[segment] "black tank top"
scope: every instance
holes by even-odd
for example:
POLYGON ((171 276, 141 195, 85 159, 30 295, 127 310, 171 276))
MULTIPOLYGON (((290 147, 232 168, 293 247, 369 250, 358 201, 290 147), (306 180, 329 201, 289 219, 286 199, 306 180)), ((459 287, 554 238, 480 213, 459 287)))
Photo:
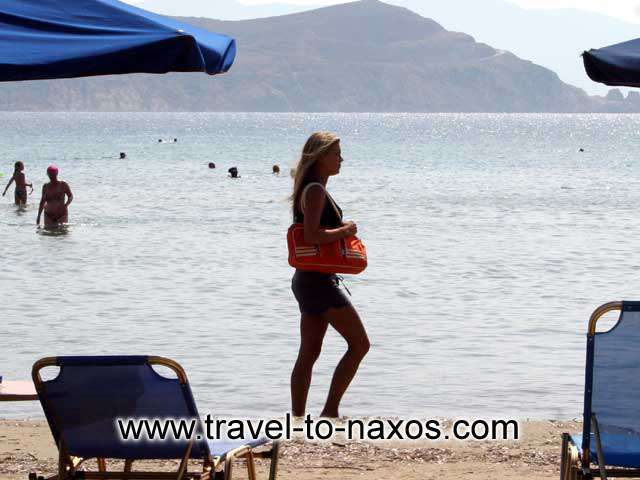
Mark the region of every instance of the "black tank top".
MULTIPOLYGON (((325 228, 338 228, 343 225, 342 218, 342 209, 336 204, 335 210, 327 192, 325 191, 325 200, 320 221, 320 225, 325 228), (336 208, 339 213, 336 212, 336 208)), ((294 223, 304 223, 304 215, 298 205, 294 213, 294 223)))

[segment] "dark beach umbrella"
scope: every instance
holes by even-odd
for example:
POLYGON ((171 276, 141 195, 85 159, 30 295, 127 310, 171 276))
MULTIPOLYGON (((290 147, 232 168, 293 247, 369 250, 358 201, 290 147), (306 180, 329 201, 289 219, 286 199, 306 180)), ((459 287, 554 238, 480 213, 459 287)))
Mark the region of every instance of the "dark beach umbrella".
POLYGON ((640 87, 640 38, 598 49, 594 49, 584 52, 583 57, 584 65, 588 75, 593 81, 605 84, 611 86, 617 86, 640 87))
POLYGON ((115 74, 184 72, 193 71, 205 72, 211 75, 225 72, 232 66, 236 51, 235 42, 232 38, 203 30, 182 22, 146 11, 115 0, 0 0, 0 81, 12 81, 80 77, 115 74))

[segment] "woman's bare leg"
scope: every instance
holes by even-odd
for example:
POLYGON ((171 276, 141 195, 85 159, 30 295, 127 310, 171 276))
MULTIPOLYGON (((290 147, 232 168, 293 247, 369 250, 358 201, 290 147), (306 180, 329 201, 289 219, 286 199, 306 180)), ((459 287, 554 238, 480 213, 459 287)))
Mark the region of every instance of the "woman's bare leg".
POLYGON ((293 416, 304 416, 307 398, 312 376, 312 372, 313 366, 320 354, 324 337, 328 327, 328 323, 324 315, 315 315, 301 315, 301 324, 300 328, 301 338, 301 344, 296 363, 291 375, 291 390, 292 412, 293 416))
POLYGON ((339 418, 339 404, 346 390, 356 373, 360 363, 369 350, 370 346, 366 331, 354 307, 349 305, 339 309, 332 309, 327 312, 326 317, 331 326, 337 330, 347 342, 348 349, 338 364, 333 376, 329 393, 321 416, 339 418))

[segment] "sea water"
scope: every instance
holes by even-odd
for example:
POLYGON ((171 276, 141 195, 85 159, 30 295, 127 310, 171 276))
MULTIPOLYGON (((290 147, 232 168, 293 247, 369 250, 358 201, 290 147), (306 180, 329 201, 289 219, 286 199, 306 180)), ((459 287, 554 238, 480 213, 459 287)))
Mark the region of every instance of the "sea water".
MULTIPOLYGON (((21 159, 36 190, 26 211, 16 211, 12 187, 0 204, 0 315, 0 374, 7 380, 28 380, 32 363, 45 355, 144 354, 172 357, 186 367, 201 413, 248 416, 278 415, 289 409, 289 375, 298 350, 299 311, 291 291, 285 236, 291 220, 288 198, 293 184, 289 172, 310 132, 329 129, 341 136, 344 161, 340 175, 331 179, 328 187, 349 220, 355 220, 369 253, 369 269, 345 280, 373 344, 343 402, 341 414, 393 416, 513 416, 517 418, 572 418, 581 415, 586 325, 591 310, 609 300, 640 299, 640 116, 612 115, 221 114, 197 113, 1 113, 0 183, 8 182, 14 162, 21 159), (75 194, 64 235, 39 235, 34 220, 48 164, 55 163, 75 194), (236 165, 242 178, 230 179, 226 171, 236 165), (281 167, 281 175, 270 173, 275 163, 281 167)), ((345 350, 345 342, 330 328, 315 370, 308 405, 311 414, 321 411, 334 367, 345 350)), ((41 417, 38 402, 0 403, 0 417, 41 417)))

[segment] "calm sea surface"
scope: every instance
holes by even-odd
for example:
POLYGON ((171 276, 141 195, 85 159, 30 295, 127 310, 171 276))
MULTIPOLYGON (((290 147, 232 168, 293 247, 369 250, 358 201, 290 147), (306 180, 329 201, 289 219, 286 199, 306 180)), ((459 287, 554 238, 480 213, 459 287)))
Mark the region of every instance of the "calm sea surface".
MULTIPOLYGON (((347 282, 373 345, 343 403, 342 415, 460 416, 508 415, 520 418, 572 418, 581 414, 585 333, 588 315, 599 304, 616 299, 640 299, 640 116, 596 115, 107 114, 58 114, 2 113, 0 181, 4 187, 16 159, 25 161, 27 177, 37 185, 26 212, 15 211, 12 188, 0 202, 0 289, 2 296, 0 331, 0 374, 7 379, 28 379, 32 362, 43 356, 78 354, 153 354, 175 358, 186 368, 202 414, 277 415, 289 409, 289 374, 297 352, 299 313, 291 290, 285 236, 290 220, 287 198, 292 186, 288 172, 309 133, 329 129, 341 135, 344 162, 341 174, 330 181, 330 189, 348 218, 356 221, 369 250, 370 268, 347 282), (56 163, 75 194, 67 235, 49 236, 36 233, 35 216, 47 164, 56 163), (238 166, 242 179, 226 178, 229 166, 238 166), (281 176, 270 174, 273 163, 281 165, 281 176)), ((308 411, 319 414, 334 366, 346 347, 339 336, 330 330, 314 374, 308 411)), ((38 403, 0 404, 0 417, 35 417, 42 414, 38 403)))

